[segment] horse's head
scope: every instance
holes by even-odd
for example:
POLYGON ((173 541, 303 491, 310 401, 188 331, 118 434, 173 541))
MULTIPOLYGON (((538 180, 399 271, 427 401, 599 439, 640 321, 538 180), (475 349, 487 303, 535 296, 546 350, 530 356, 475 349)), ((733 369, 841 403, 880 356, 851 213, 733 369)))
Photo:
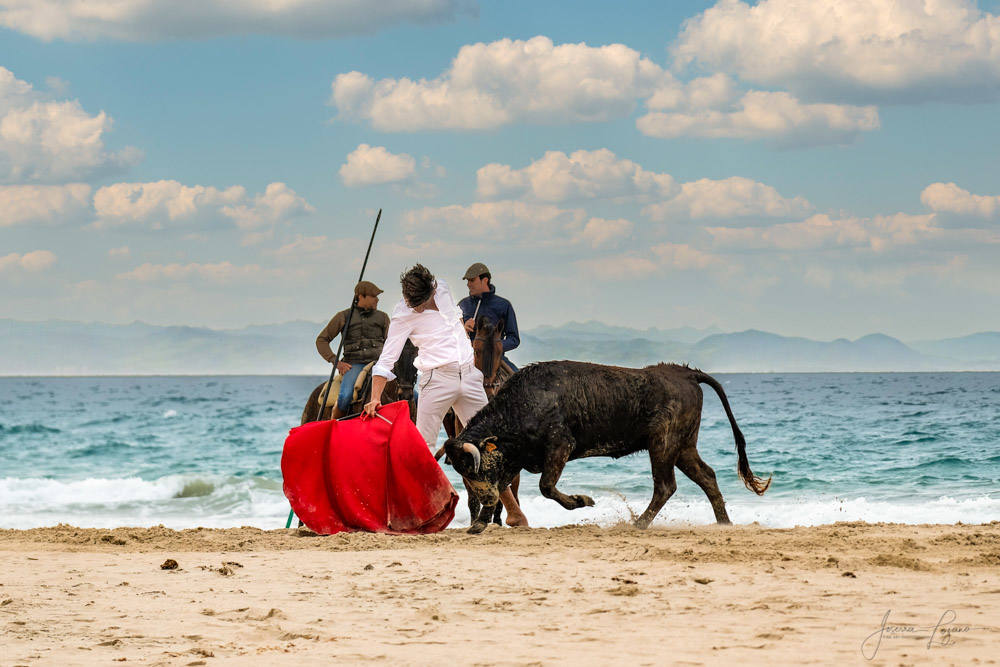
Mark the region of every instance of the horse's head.
POLYGON ((473 343, 476 367, 480 369, 487 384, 493 383, 496 379, 503 353, 503 347, 502 340, 504 328, 504 320, 500 320, 496 323, 481 315, 476 323, 476 333, 473 343))

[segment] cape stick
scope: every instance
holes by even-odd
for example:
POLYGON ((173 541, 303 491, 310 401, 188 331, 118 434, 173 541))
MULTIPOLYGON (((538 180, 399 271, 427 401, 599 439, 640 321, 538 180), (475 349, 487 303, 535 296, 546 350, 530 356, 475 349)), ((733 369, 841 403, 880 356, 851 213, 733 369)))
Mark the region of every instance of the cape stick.
MULTIPOLYGON (((340 333, 340 341, 332 366, 330 377, 323 392, 320 410, 316 421, 321 421, 327 405, 330 392, 344 345, 345 338, 348 331, 357 301, 357 294, 352 299, 344 325, 340 333)), ((382 213, 381 207, 378 212, 359 277, 358 282, 363 280, 369 258, 382 213)), ((290 528, 294 514, 294 510, 290 510, 286 525, 286 529, 290 528)))

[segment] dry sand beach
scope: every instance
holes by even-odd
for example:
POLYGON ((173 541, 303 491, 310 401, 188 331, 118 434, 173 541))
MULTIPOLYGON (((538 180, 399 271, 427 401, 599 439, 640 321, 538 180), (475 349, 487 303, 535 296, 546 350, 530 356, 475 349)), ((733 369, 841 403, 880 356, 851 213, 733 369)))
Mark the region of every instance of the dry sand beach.
POLYGON ((164 665, 284 664, 292 665, 371 661, 410 664, 722 664, 737 661, 772 664, 997 664, 1000 646, 1000 521, 984 525, 903 525, 848 523, 796 529, 770 529, 757 526, 638 529, 575 526, 552 529, 491 529, 477 537, 458 529, 431 536, 401 537, 360 533, 321 537, 294 530, 122 528, 111 531, 68 527, 0 531, 0 661, 3 665, 132 663, 164 665), (178 563, 176 569, 160 569, 169 559, 178 563))

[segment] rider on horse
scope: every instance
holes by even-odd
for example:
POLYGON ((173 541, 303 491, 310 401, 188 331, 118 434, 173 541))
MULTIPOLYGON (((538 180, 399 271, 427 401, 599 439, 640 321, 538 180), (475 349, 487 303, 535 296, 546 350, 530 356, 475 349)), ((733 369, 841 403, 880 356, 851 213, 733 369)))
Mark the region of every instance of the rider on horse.
MULTIPOLYGON (((504 355, 519 346, 520 341, 515 313, 510 301, 496 294, 496 289, 492 282, 491 274, 485 264, 477 262, 471 265, 464 274, 470 295, 459 302, 466 331, 473 337, 477 321, 480 316, 485 317, 494 324, 503 322, 502 344, 504 355)), ((502 360, 516 373, 517 368, 505 355, 502 360)))
MULTIPOLYGON (((349 329, 344 335, 344 356, 338 364, 338 370, 341 376, 340 392, 333 413, 334 419, 344 416, 349 408, 358 376, 367 364, 378 359, 383 347, 389 327, 389 318, 387 314, 377 309, 378 295, 383 291, 370 281, 361 281, 355 287, 355 301, 349 329)), ((330 344, 343 329, 350 309, 337 313, 330 321, 316 339, 316 346, 319 353, 326 361, 333 363, 335 356, 330 344)))

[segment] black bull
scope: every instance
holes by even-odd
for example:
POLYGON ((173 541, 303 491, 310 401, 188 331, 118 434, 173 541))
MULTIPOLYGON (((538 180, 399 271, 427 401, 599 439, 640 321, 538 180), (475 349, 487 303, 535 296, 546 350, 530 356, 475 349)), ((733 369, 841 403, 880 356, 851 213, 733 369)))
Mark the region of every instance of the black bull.
POLYGON ((568 460, 597 456, 620 457, 648 449, 654 482, 651 503, 636 521, 637 527, 646 528, 676 489, 675 466, 700 486, 709 498, 718 523, 730 523, 714 472, 700 457, 696 448, 702 408, 701 382, 712 387, 720 398, 734 432, 738 459, 737 471, 747 488, 759 495, 764 493, 772 480, 760 480, 750 469, 745 450, 745 440, 735 420, 722 386, 711 376, 686 366, 660 364, 639 370, 569 361, 535 363, 515 374, 457 436, 446 441, 445 448, 452 466, 463 476, 470 493, 475 493, 483 506, 469 530, 474 533, 484 530, 498 500, 498 490, 505 488, 521 469, 540 474, 540 493, 569 509, 593 505, 593 499, 584 495, 566 495, 555 487, 568 460))

